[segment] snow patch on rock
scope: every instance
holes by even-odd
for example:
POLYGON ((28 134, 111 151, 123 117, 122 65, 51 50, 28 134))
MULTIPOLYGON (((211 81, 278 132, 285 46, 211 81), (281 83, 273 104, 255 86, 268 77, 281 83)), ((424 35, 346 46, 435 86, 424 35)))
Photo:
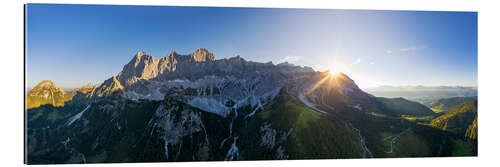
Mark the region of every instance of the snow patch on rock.
POLYGON ((91 106, 92 105, 88 105, 84 110, 72 117, 70 119, 67 124, 67 126, 70 126, 72 124, 77 120, 81 118, 85 111, 87 111, 91 106))
POLYGON ((219 115, 223 117, 225 117, 229 114, 230 110, 224 105, 222 104, 218 101, 213 98, 207 97, 196 97, 194 98, 187 103, 194 107, 195 107, 204 111, 219 115))

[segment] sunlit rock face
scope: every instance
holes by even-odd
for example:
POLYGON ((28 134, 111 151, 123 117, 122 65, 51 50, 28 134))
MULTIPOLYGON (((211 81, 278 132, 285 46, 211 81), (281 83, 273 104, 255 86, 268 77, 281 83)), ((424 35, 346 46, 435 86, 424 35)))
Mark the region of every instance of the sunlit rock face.
POLYGON ((159 60, 149 55, 145 52, 140 52, 135 55, 135 56, 129 63, 124 66, 122 71, 118 74, 117 78, 120 82, 121 84, 128 85, 137 81, 137 80, 144 79, 150 79, 156 77, 158 74, 159 69, 158 68, 159 60))
POLYGON ((210 53, 207 49, 203 48, 201 48, 197 50, 189 55, 190 59, 196 62, 204 62, 215 61, 215 57, 213 53, 210 53))
POLYGON ((42 106, 40 105, 50 104, 54 106, 64 106, 64 102, 69 101, 72 97, 71 93, 65 91, 53 82, 49 80, 43 80, 34 87, 34 88, 27 92, 26 101, 26 105, 27 109, 42 106))
MULTIPOLYGON (((168 56, 158 59, 150 55, 145 52, 138 52, 130 62, 124 66, 122 71, 118 74, 117 78, 122 85, 126 86, 131 85, 136 82, 140 80, 148 80, 156 77, 161 74, 177 71, 177 64, 179 63, 183 64, 184 71, 189 72, 199 68, 194 64, 198 63, 211 62, 215 61, 215 56, 207 50, 202 48, 188 55, 181 55, 175 52, 171 52, 168 56)), ((168 74, 162 77, 168 76, 168 75, 168 74)))
POLYGON ((88 84, 80 88, 77 88, 72 91, 73 94, 80 92, 80 93, 85 94, 89 93, 95 86, 91 83, 88 83, 88 84))
MULTIPOLYGON (((179 93, 183 96, 186 102, 194 104, 205 104, 213 106, 223 106, 227 103, 247 103, 248 99, 254 99, 255 105, 258 102, 263 104, 271 100, 274 95, 285 85, 291 80, 299 80, 310 74, 316 73, 312 68, 296 66, 291 64, 285 64, 273 65, 271 62, 267 63, 261 63, 248 61, 239 56, 226 59, 222 59, 216 60, 214 54, 203 48, 201 48, 188 55, 181 55, 174 51, 170 53, 165 57, 157 59, 144 52, 137 53, 116 77, 120 84, 114 84, 118 88, 111 88, 111 91, 103 91, 102 88, 95 90, 100 90, 99 97, 113 92, 119 90, 127 97, 131 99, 136 99, 161 100, 173 90, 178 90, 183 89, 179 93), (202 98, 195 98, 195 96, 206 96, 202 98)), ((227 111, 219 111, 216 113, 226 113, 227 111)), ((99 88, 108 84, 103 84, 97 87, 99 88)), ((109 86, 103 90, 110 90, 109 86)), ((219 107, 220 110, 225 107, 219 107)))
POLYGON ((92 96, 95 97, 102 97, 113 93, 124 89, 124 88, 120 83, 117 78, 113 76, 109 79, 106 80, 101 84, 95 87, 95 88, 92 92, 92 96))

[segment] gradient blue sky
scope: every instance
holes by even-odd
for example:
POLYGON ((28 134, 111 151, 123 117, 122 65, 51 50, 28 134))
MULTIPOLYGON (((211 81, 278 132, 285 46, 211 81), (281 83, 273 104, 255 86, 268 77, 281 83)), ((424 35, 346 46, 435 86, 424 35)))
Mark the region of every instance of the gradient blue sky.
POLYGON ((145 51, 158 58, 163 57, 174 50, 182 54, 188 54, 199 48, 205 48, 214 53, 217 59, 232 57, 238 55, 250 61, 279 63, 285 61, 304 66, 309 66, 319 71, 329 69, 349 75, 362 88, 384 85, 414 85, 435 86, 440 85, 457 86, 477 86, 477 13, 473 12, 384 11, 362 10, 287 9, 257 8, 172 7, 164 6, 127 6, 28 4, 26 12, 26 62, 27 88, 31 88, 42 80, 52 80, 65 89, 80 87, 89 82, 99 83, 121 71, 124 65, 139 51, 145 51))

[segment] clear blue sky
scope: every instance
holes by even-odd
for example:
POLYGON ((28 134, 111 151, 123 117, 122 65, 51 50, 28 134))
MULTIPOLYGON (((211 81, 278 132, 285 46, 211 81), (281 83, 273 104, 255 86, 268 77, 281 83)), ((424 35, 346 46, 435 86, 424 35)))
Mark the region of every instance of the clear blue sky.
POLYGON ((355 80, 360 87, 369 87, 383 85, 422 85, 426 86, 447 85, 477 86, 477 12, 443 12, 347 10, 244 8, 182 7, 154 6, 64 5, 42 4, 28 4, 26 17, 27 39, 26 65, 27 69, 27 87, 31 88, 42 80, 52 80, 62 87, 68 89, 82 86, 88 82, 99 83, 121 71, 124 65, 139 51, 145 51, 158 58, 164 57, 173 50, 185 55, 203 47, 214 53, 217 59, 226 58, 240 55, 247 60, 278 63, 286 61, 303 66, 310 66, 319 71, 328 69, 345 73, 355 80))

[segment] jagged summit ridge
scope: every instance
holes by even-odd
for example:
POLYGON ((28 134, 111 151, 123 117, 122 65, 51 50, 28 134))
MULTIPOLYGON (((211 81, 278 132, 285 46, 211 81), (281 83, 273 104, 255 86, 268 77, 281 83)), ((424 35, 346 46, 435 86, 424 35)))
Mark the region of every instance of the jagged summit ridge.
POLYGON ((100 97, 108 95, 120 90, 123 90, 124 88, 120 83, 118 79, 114 76, 106 80, 101 84, 98 86, 93 90, 92 91, 92 96, 95 96, 100 97))
POLYGON ((121 84, 125 84, 128 82, 133 82, 139 79, 148 79, 156 77, 158 74, 158 66, 159 60, 150 55, 145 52, 138 52, 130 62, 124 66, 122 71, 118 74, 117 78, 120 82, 121 84))
POLYGON ((184 64, 212 62, 216 61, 214 54, 205 49, 206 48, 201 48, 188 55, 181 55, 174 51, 170 53, 165 57, 158 59, 154 57, 143 51, 136 54, 129 63, 124 66, 122 71, 118 74, 117 78, 122 85, 130 85, 141 79, 148 80, 156 77, 165 73, 172 72, 177 70, 177 64, 182 63, 184 64))
POLYGON ((194 53, 189 54, 190 58, 196 62, 205 62, 214 61, 216 60, 214 54, 210 52, 207 49, 203 48, 199 48, 201 49, 197 49, 194 53))
MULTIPOLYGON (((132 99, 140 99, 161 100, 174 87, 184 89, 198 89, 196 94, 204 94, 212 96, 216 98, 217 103, 225 104, 227 100, 241 100, 248 97, 257 97, 266 95, 276 91, 287 83, 289 79, 298 78, 303 78, 317 73, 312 68, 296 66, 291 64, 285 66, 248 61, 239 56, 217 60, 214 55, 206 49, 201 48, 188 55, 181 55, 174 51, 170 53, 165 57, 158 59, 145 52, 139 52, 124 66, 122 71, 114 78, 109 79, 95 88, 92 93, 96 97, 102 97, 120 90, 121 94, 132 99)), ((213 99, 202 99, 213 102, 213 99)))

